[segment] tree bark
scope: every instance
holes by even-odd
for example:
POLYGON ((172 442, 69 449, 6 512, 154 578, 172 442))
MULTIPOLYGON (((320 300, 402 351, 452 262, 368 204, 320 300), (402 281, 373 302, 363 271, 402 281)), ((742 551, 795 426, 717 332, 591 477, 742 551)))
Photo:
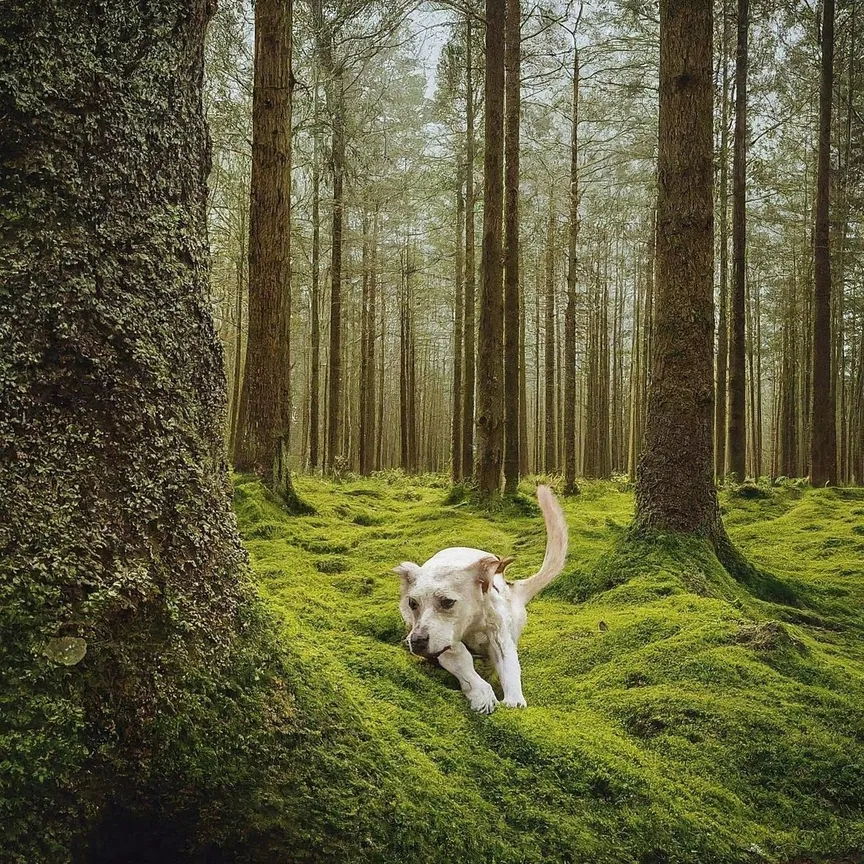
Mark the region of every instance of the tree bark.
POLYGON ((374 368, 371 362, 370 352, 375 324, 374 318, 370 317, 370 283, 372 279, 373 267, 371 263, 369 212, 365 207, 362 216, 362 246, 361 303, 359 399, 358 409, 359 421, 358 446, 358 460, 359 474, 364 475, 370 474, 374 444, 373 435, 374 425, 370 427, 369 418, 374 415, 374 407, 369 405, 370 394, 370 377, 374 381, 374 368))
POLYGON ((2 141, 0 145, 0 189, 5 213, 0 270, 0 378, 3 382, 0 416, 0 566, 4 704, 26 721, 17 743, 4 750, 4 772, 17 779, 4 808, 3 854, 10 860, 87 860, 95 826, 111 812, 148 810, 155 776, 166 799, 199 807, 186 783, 202 772, 186 732, 212 736, 213 758, 225 758, 215 706, 222 706, 244 604, 244 556, 231 512, 224 437, 227 415, 224 363, 211 313, 206 215, 209 146, 202 105, 204 36, 211 5, 203 0, 150 3, 33 1, 6 4, 0 22, 2 141), (87 658, 80 664, 51 650, 56 638, 72 639, 87 658))
POLYGON ((233 361, 232 394, 228 451, 233 454, 236 438, 243 370, 243 303, 246 285, 246 270, 247 266, 246 253, 247 237, 244 236, 246 228, 246 219, 241 217, 240 235, 239 239, 240 243, 236 272, 236 287, 237 293, 235 311, 235 341, 233 361))
POLYGON ((466 194, 465 241, 464 318, 464 342, 463 355, 464 371, 463 394, 462 469, 464 477, 473 475, 474 467, 475 383, 476 356, 475 291, 475 198, 474 181, 475 135, 472 27, 470 10, 466 15, 466 194))
POLYGON ((526 360, 526 320, 524 279, 525 273, 524 266, 520 266, 520 280, 522 280, 522 288, 520 292, 520 341, 519 384, 520 389, 519 404, 519 424, 520 446, 519 456, 520 462, 520 474, 525 477, 529 472, 528 416, 527 387, 526 360))
POLYGON ((329 386, 328 403, 328 439, 325 457, 325 468, 331 472, 336 468, 342 454, 341 430, 342 390, 342 265, 345 151, 343 73, 339 70, 330 82, 333 94, 332 123, 331 171, 333 190, 332 206, 330 323, 328 377, 329 386))
POLYGON ((486 0, 485 140, 484 145, 484 197, 480 323, 478 335, 477 392, 477 452, 475 464, 475 474, 480 494, 487 497, 496 496, 500 491, 504 437, 503 322, 502 221, 503 189, 503 168, 505 0, 486 0))
POLYGON ((457 167, 454 296, 453 363, 451 442, 451 464, 452 482, 459 483, 463 479, 462 452, 462 389, 463 315, 464 275, 463 234, 465 217, 464 178, 464 167, 461 161, 460 148, 457 143, 456 150, 457 167))
POLYGON ((747 148, 747 95, 749 0, 738 0, 736 65, 735 70, 735 126, 733 150, 733 276, 729 354, 729 406, 727 452, 729 471, 740 483, 746 477, 746 284, 746 170, 747 148))
POLYGON ((830 157, 833 84, 834 24, 835 6, 834 0, 824 0, 821 39, 822 54, 820 82, 816 209, 814 241, 813 389, 810 457, 811 467, 811 482, 814 486, 837 485, 836 447, 836 414, 832 380, 830 221, 830 157))
POLYGON ((570 159, 568 258, 567 281, 567 303, 565 313, 564 364, 565 381, 564 402, 564 449, 565 493, 571 494, 576 491, 576 322, 577 245, 579 225, 578 216, 579 195, 578 190, 578 128, 579 80, 580 71, 578 47, 574 36, 573 78, 571 100, 571 134, 570 159))
POLYGON ((714 431, 715 439, 715 476, 719 478, 726 474, 727 395, 727 376, 729 357, 727 308, 729 292, 728 233, 728 172, 729 150, 729 92, 730 88, 728 55, 730 35, 728 0, 723 1, 722 39, 722 95, 720 146, 719 207, 720 222, 719 226, 720 260, 719 309, 717 346, 714 431))
POLYGON ((255 6, 255 61, 254 68, 249 270, 249 326, 244 377, 234 457, 236 471, 255 473, 288 502, 296 502, 287 465, 290 428, 290 204, 291 182, 291 92, 294 86, 291 65, 291 5, 275 0, 264 0, 255 6))
POLYGON ((546 238, 544 302, 544 470, 548 475, 557 469, 557 442, 556 435, 557 427, 555 405, 555 311, 554 282, 555 222, 554 199, 550 188, 549 199, 549 209, 546 238))
POLYGON ((660 0, 660 86, 657 227, 656 235, 657 283, 654 329, 654 358, 643 452, 636 475, 636 527, 698 534, 717 540, 723 533, 713 476, 713 305, 712 0, 660 0))
POLYGON ((319 132, 320 117, 319 88, 317 69, 314 85, 312 180, 312 229, 310 309, 311 345, 309 447, 309 464, 311 469, 316 469, 319 463, 320 423, 320 345, 321 338, 320 317, 320 190, 321 180, 319 132))
POLYGON ((505 71, 506 126, 505 131, 505 203, 504 292, 504 469, 505 494, 516 494, 520 473, 519 406, 519 312, 520 306, 519 255, 519 158, 521 19, 520 0, 506 0, 505 71))

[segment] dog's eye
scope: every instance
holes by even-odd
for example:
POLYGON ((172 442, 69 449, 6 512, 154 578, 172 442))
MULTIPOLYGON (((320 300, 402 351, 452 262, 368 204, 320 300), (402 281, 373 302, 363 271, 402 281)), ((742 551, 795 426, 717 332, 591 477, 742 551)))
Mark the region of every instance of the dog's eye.
POLYGON ((415 610, 418 608, 418 604, 416 600, 412 598, 410 598, 408 602, 410 610, 415 610))
POLYGON ((440 602, 441 607, 446 610, 452 609, 457 600, 450 598, 443 598, 440 602))

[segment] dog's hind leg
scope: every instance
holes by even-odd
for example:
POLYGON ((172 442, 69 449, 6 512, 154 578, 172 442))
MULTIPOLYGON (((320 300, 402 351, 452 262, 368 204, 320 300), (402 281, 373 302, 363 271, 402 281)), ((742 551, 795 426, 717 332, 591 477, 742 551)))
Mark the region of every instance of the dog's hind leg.
POLYGON ((503 704, 508 707, 526 707, 526 702, 522 692, 521 677, 521 669, 516 646, 510 636, 493 639, 490 645, 490 657, 496 669, 503 691, 503 704))
POLYGON ((447 650, 438 657, 438 662, 459 680, 461 688, 473 710, 485 714, 492 713, 499 704, 492 686, 475 671, 473 658, 464 644, 460 642, 455 646, 447 650))

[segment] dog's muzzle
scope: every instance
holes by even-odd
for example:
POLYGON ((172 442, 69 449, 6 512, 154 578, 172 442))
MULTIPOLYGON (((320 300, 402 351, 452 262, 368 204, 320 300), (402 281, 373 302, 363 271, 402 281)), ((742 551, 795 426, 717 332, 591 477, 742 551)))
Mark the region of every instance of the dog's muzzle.
POLYGON ((413 654, 432 660, 436 660, 446 651, 452 646, 448 646, 441 650, 433 653, 428 651, 428 637, 409 637, 407 641, 409 649, 413 654))

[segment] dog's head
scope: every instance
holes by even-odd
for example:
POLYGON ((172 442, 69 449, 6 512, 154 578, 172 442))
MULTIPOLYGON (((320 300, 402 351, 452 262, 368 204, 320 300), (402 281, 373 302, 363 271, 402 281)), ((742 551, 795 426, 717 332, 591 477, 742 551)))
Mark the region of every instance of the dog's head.
POLYGON ((400 612, 410 631, 406 640, 412 653, 433 659, 461 641, 465 633, 481 613, 484 594, 493 588, 495 573, 502 573, 513 559, 495 556, 473 550, 453 550, 441 553, 420 566, 412 562, 404 562, 393 570, 401 576, 401 593, 400 612))

